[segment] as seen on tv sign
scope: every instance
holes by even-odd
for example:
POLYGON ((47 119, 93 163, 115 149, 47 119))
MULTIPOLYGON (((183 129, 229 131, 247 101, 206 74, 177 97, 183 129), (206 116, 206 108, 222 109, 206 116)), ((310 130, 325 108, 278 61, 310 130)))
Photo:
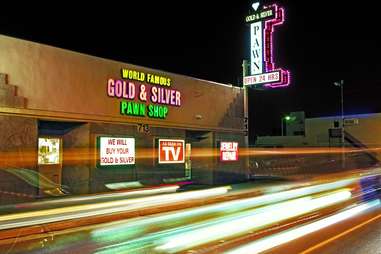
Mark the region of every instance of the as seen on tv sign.
POLYGON ((185 142, 184 140, 174 139, 159 139, 158 141, 159 151, 158 149, 159 164, 167 164, 184 163, 185 161, 185 152, 184 145, 185 147, 185 142))

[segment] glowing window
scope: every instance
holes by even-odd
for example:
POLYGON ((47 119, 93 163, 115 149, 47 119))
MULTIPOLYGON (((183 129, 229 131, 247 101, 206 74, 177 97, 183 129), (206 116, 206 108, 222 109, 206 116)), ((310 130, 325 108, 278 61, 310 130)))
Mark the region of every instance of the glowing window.
POLYGON ((56 138, 39 138, 38 141, 38 164, 42 165, 53 164, 59 164, 60 162, 60 139, 56 138))

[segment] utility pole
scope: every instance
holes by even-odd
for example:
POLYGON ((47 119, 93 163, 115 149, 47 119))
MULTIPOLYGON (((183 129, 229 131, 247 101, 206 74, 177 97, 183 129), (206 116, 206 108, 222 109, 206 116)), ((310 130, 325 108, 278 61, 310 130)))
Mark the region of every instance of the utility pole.
MULTIPOLYGON (((249 95, 248 94, 248 87, 244 85, 243 84, 244 94, 244 119, 245 135, 244 139, 247 152, 249 151, 249 119, 248 106, 249 108, 248 99, 249 95)), ((245 161, 246 170, 248 171, 246 172, 248 180, 250 177, 250 157, 248 152, 245 161)), ((248 76, 248 69, 249 63, 247 60, 243 60, 242 67, 243 68, 242 77, 248 76)))
POLYGON ((342 155, 342 167, 344 170, 345 166, 345 133, 344 114, 344 96, 343 92, 344 80, 340 80, 340 82, 334 82, 335 87, 336 86, 339 86, 341 90, 341 137, 342 155))
MULTIPOLYGON (((249 126, 248 115, 249 117, 248 108, 248 88, 247 86, 243 86, 244 92, 244 122, 246 129, 245 142, 247 147, 249 147, 249 126)), ((248 76, 248 70, 249 64, 248 60, 243 60, 242 66, 243 70, 243 78, 246 76, 248 76)))

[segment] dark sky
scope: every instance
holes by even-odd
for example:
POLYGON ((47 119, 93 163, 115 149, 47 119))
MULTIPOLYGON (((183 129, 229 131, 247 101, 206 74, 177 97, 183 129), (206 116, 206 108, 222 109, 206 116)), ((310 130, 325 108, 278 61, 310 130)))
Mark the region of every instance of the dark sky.
MULTIPOLYGON (((66 1, 61 3, 56 2, 37 6, 35 2, 25 5, 2 8, 0 16, 0 33, 102 57, 225 83, 237 84, 241 77, 241 59, 249 57, 249 30, 243 21, 253 1, 203 1, 124 1, 90 2, 86 5, 66 1)), ((270 91, 250 91, 250 124, 257 135, 280 134, 280 116, 293 111, 304 110, 308 117, 340 114, 340 89, 332 85, 334 81, 344 79, 345 113, 358 113, 381 112, 380 94, 381 90, 381 41, 380 37, 381 13, 377 7, 370 4, 336 1, 277 1, 286 8, 286 21, 283 26, 277 27, 274 35, 275 59, 277 66, 291 70, 292 82, 289 88, 270 91)))

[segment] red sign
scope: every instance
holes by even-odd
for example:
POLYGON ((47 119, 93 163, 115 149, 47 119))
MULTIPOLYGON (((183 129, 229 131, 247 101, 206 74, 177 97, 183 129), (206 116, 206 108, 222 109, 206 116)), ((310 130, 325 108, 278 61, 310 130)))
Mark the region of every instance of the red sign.
POLYGON ((238 142, 221 142, 220 145, 220 160, 223 161, 237 161, 238 159, 238 142))
POLYGON ((184 163, 184 148, 185 142, 184 140, 168 139, 159 139, 159 164, 182 163, 184 163))

